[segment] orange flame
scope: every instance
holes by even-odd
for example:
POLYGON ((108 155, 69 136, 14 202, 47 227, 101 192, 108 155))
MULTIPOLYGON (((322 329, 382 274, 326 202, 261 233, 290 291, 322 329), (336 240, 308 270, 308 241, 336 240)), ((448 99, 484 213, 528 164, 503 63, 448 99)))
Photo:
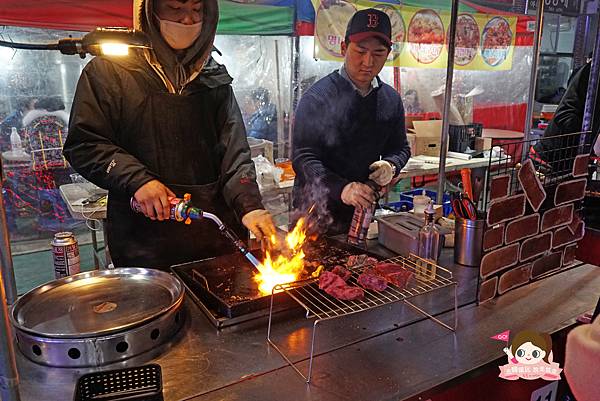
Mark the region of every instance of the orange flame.
MULTIPOLYGON (((292 231, 286 235, 285 244, 280 244, 289 251, 286 255, 280 253, 274 261, 269 251, 266 252, 265 260, 257 267, 260 273, 258 273, 254 276, 254 280, 258 283, 261 294, 266 295, 271 294, 273 288, 277 285, 297 281, 301 276, 304 271, 304 254, 302 247, 306 240, 306 230, 304 218, 300 218, 292 231)), ((271 242, 274 246, 277 242, 274 236, 271 238, 271 242)))

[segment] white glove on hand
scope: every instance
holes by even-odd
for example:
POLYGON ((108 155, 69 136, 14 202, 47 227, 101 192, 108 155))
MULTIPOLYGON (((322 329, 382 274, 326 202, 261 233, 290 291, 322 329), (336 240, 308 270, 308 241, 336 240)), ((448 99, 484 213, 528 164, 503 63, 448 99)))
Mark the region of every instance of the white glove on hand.
POLYGON ((242 218, 242 224, 252 232, 256 237, 259 241, 270 238, 276 231, 272 218, 271 214, 266 210, 262 209, 258 209, 247 213, 242 218))
POLYGON ((373 203, 376 199, 376 195, 374 190, 369 186, 365 184, 357 182, 351 182, 344 187, 341 194, 341 199, 343 203, 347 205, 356 207, 369 208, 373 203))
POLYGON ((369 179, 381 186, 385 186, 389 184, 392 180, 394 175, 394 166, 390 162, 382 160, 372 163, 369 168, 373 172, 369 175, 369 179))

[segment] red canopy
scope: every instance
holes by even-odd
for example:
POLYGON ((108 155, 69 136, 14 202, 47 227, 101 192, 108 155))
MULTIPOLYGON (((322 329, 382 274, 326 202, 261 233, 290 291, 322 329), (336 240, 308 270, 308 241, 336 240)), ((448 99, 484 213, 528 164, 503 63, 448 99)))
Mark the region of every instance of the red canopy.
POLYGON ((99 26, 109 27, 107 26, 131 27, 133 23, 132 18, 133 1, 127 0, 0 0, 0 25, 19 26, 72 30, 89 31, 99 26))

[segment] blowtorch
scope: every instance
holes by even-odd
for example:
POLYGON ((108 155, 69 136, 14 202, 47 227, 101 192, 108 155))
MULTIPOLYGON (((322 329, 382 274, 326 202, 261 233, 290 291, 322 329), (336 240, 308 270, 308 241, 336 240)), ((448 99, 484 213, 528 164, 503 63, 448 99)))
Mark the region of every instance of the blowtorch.
MULTIPOLYGON (((234 245, 253 266, 258 267, 260 263, 255 256, 250 253, 243 241, 214 214, 202 210, 191 205, 191 194, 185 194, 183 198, 173 197, 169 199, 170 207, 170 212, 169 219, 186 224, 191 224, 192 220, 198 220, 205 218, 212 221, 218 226, 220 233, 234 244, 234 245)), ((140 203, 132 197, 130 201, 130 206, 132 210, 139 213, 143 213, 140 203)))

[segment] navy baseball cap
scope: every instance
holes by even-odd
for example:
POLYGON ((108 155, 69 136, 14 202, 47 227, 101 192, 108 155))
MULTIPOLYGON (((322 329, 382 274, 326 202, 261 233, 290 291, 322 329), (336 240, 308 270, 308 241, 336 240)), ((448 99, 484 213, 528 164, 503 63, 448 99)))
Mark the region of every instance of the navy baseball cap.
POLYGON ((370 37, 375 37, 379 39, 389 47, 392 45, 391 36, 391 25, 390 20, 387 14, 380 10, 371 8, 358 11, 353 15, 348 23, 345 37, 347 42, 359 42, 370 37))

